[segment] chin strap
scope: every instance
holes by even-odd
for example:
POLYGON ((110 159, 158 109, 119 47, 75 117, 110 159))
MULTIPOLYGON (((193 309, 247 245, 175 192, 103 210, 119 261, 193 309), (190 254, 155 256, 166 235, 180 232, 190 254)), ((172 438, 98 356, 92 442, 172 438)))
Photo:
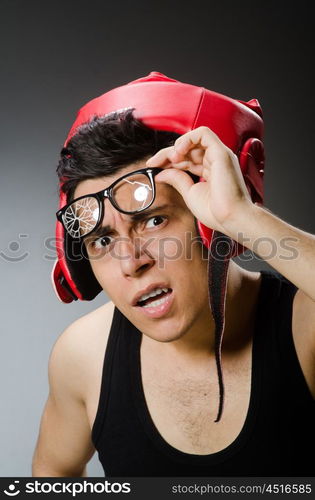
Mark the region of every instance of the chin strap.
POLYGON ((216 422, 220 420, 223 412, 224 398, 224 386, 221 359, 221 351, 223 334, 225 322, 225 306, 227 286, 227 279, 229 263, 233 253, 234 243, 232 239, 218 231, 214 231, 208 255, 208 291, 210 307, 215 324, 215 355, 219 388, 219 405, 216 422))

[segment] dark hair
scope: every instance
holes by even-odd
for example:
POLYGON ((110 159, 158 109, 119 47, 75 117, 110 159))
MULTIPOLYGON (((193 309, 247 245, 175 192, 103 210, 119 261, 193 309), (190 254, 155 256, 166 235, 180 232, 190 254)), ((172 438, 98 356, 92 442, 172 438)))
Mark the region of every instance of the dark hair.
POLYGON ((95 117, 89 122, 81 126, 62 151, 57 169, 57 173, 62 184, 62 191, 67 194, 68 202, 73 198, 74 191, 79 182, 84 180, 113 174, 130 164, 140 162, 165 147, 171 146, 179 135, 173 132, 152 129, 148 127, 134 117, 132 108, 122 113, 114 113, 104 117, 95 117))

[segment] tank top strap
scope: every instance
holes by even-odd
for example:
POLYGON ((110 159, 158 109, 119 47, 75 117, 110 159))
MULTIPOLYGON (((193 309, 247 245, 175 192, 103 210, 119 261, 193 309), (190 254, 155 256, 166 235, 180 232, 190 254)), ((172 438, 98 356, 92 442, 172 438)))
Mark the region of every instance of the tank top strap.
POLYGON ((96 446, 100 437, 105 420, 109 397, 110 397, 111 382, 113 377, 113 368, 119 336, 123 330, 123 325, 124 317, 119 310, 115 307, 111 326, 105 351, 102 374, 100 396, 95 420, 92 429, 91 437, 94 444, 96 446))

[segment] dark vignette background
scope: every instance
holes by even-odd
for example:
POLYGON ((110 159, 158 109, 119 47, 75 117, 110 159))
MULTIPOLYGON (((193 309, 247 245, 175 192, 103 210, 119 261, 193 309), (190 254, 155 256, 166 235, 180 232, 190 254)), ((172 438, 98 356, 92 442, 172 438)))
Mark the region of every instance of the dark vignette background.
MULTIPOLYGON (((67 306, 58 302, 51 287, 49 277, 53 262, 54 213, 57 207, 57 186, 55 172, 57 156, 78 108, 88 100, 112 88, 155 70, 182 81, 204 86, 242 100, 257 97, 263 107, 266 128, 265 139, 267 159, 265 182, 265 205, 289 223, 314 233, 314 88, 311 73, 314 65, 313 2, 256 1, 220 2, 194 0, 185 4, 181 1, 145 1, 68 0, 48 2, 0 0, 1 114, 1 174, 0 178, 1 222, 0 270, 1 302, 1 347, 0 476, 28 476, 42 409, 47 396, 47 361, 53 343, 64 328, 76 318, 106 301, 107 297, 100 296, 92 303, 77 303, 67 306)), ((94 457, 88 468, 89 476, 102 474, 97 461, 94 457)), ((254 262, 254 268, 266 267, 262 263, 254 262)))

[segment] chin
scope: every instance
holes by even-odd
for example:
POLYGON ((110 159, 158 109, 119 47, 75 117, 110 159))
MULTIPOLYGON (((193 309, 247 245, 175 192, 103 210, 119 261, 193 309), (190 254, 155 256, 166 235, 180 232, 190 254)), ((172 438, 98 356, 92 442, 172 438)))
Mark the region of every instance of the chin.
POLYGON ((169 313, 169 314, 163 317, 159 318, 141 317, 137 314, 130 314, 128 320, 141 332, 147 337, 162 343, 167 343, 175 341, 183 337, 189 330, 194 323, 195 316, 194 311, 186 310, 184 315, 181 311, 176 310, 169 313))
POLYGON ((170 343, 179 339, 183 335, 179 335, 169 334, 171 335, 164 334, 162 337, 161 334, 153 335, 152 336, 152 332, 150 335, 146 335, 148 336, 152 339, 158 342, 163 343, 170 343))
POLYGON ((148 337, 156 341, 163 343, 169 343, 177 340, 181 338, 186 334, 187 328, 183 328, 183 324, 182 326, 176 328, 174 325, 170 324, 169 326, 163 325, 163 327, 160 325, 152 326, 150 329, 146 328, 140 329, 141 332, 148 337))

